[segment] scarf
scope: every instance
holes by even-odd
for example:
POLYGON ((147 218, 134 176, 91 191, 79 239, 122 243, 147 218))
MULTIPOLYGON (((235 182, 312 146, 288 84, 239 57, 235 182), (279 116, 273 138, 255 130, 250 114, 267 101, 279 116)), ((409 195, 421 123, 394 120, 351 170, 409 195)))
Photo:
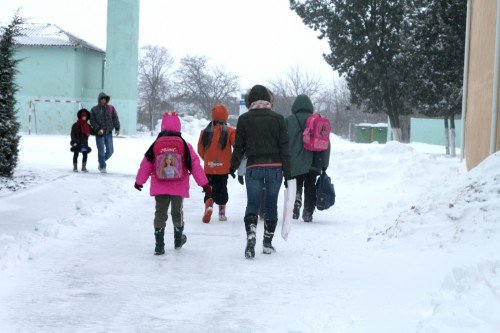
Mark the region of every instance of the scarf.
POLYGON ((91 136, 90 135, 90 127, 87 121, 88 120, 78 119, 77 122, 80 126, 82 133, 87 137, 91 136))
POLYGON ((205 150, 207 150, 211 144, 213 136, 215 125, 220 125, 221 127, 221 133, 218 144, 221 149, 224 150, 227 145, 228 137, 227 123, 220 121, 213 120, 215 121, 210 122, 204 130, 204 132, 202 138, 202 143, 205 150))
POLYGON ((183 142, 185 151, 185 158, 184 162, 189 172, 192 172, 192 163, 190 151, 188 146, 186 142, 182 137, 181 133, 176 133, 169 131, 163 131, 158 134, 158 136, 154 142, 149 148, 144 155, 149 162, 153 162, 154 160, 154 146, 156 142, 160 137, 167 136, 176 136, 181 138, 183 142))
POLYGON ((249 110, 262 109, 267 109, 271 110, 272 108, 272 106, 270 102, 262 100, 258 100, 258 101, 253 102, 250 106, 249 110))

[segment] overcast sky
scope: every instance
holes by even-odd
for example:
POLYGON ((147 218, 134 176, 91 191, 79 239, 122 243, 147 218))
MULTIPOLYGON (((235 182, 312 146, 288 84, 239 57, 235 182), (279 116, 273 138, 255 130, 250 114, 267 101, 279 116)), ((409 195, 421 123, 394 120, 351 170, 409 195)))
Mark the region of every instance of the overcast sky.
MULTIPOLYGON (((289 9, 289 0, 142 0, 140 11, 140 45, 155 44, 166 46, 177 60, 186 54, 205 55, 210 58, 212 64, 222 66, 240 76, 243 87, 265 82, 284 73, 291 67, 297 65, 321 77, 327 83, 333 76, 333 72, 323 59, 322 54, 329 51, 327 42, 318 40, 317 33, 305 26, 297 15, 289 9)), ((104 49, 106 45, 106 22, 107 0, 0 0, 0 21, 5 22, 9 20, 17 8, 21 8, 21 15, 31 22, 41 22, 52 23, 104 49)))

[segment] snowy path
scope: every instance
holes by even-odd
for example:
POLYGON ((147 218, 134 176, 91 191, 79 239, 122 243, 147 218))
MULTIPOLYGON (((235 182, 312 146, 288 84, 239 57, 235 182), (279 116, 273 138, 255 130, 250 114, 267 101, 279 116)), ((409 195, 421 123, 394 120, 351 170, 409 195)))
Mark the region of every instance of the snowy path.
MULTIPOLYGON (((242 219, 245 203, 244 189, 235 181, 230 182, 231 201, 228 210, 228 223, 213 222, 207 225, 200 223, 202 194, 198 188, 193 187, 192 196, 185 204, 187 244, 181 251, 173 251, 171 226, 168 220, 166 255, 158 258, 152 255, 154 240, 152 224, 154 201, 147 194, 133 190, 133 169, 126 175, 70 174, 60 170, 56 180, 0 199, 0 239, 7 240, 6 254, 0 258, 0 332, 371 332, 414 332, 422 319, 432 311, 431 294, 437 291, 450 268, 470 259, 461 252, 424 249, 402 242, 390 245, 366 241, 373 229, 396 219, 400 212, 411 207, 422 194, 448 174, 454 178, 458 173, 458 164, 451 160, 438 160, 427 155, 397 151, 398 147, 353 149, 349 146, 335 153, 330 173, 335 176, 339 201, 333 210, 316 214, 314 223, 295 222, 288 243, 276 236, 277 253, 269 257, 259 253, 254 261, 245 260, 243 254, 245 239, 242 219), (37 229, 15 241, 20 228, 25 228, 37 229), (14 223, 20 227, 8 229, 7 223, 14 223)), ((133 164, 126 154, 117 154, 115 164, 123 165, 133 164)), ((133 143, 142 149, 143 141, 133 143)), ((263 228, 259 223, 259 240, 263 228)))

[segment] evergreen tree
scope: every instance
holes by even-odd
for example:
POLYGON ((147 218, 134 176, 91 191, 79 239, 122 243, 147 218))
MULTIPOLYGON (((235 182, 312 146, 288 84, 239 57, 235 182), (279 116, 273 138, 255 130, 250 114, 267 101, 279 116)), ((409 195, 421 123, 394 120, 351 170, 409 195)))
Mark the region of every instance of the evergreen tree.
POLYGON ((461 113, 465 43, 465 32, 467 5, 466 1, 460 0, 416 0, 414 4, 413 15, 408 26, 407 52, 413 60, 408 69, 412 74, 413 79, 409 83, 412 94, 412 98, 420 113, 430 117, 443 117, 445 121, 445 134, 447 141, 451 143, 451 154, 454 155, 455 125, 454 116, 461 113), (451 122, 451 140, 448 140, 448 118, 451 122))
POLYGON ((15 37, 19 35, 19 25, 24 21, 16 14, 10 23, 5 27, 0 28, 0 125, 0 177, 12 177, 13 173, 18 161, 19 127, 16 117, 16 102, 15 95, 18 89, 15 82, 16 66, 20 60, 14 58, 16 48, 14 42, 15 37))
POLYGON ((305 24, 320 32, 320 39, 327 38, 332 53, 325 55, 326 62, 347 79, 353 103, 366 106, 370 112, 385 112, 389 117, 395 140, 401 141, 401 130, 399 120, 399 114, 408 114, 411 110, 407 96, 408 91, 406 83, 407 77, 407 61, 404 57, 404 39, 405 23, 407 16, 407 0, 308 0, 302 1, 290 0, 290 6, 302 19, 305 24))

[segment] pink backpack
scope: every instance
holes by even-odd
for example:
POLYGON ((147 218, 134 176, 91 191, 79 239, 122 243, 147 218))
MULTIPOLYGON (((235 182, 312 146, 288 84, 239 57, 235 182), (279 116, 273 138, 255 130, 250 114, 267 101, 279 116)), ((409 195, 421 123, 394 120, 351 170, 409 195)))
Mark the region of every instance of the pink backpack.
POLYGON ((162 136, 156 142, 153 148, 155 161, 154 164, 156 177, 161 180, 178 180, 182 179, 188 175, 188 171, 185 165, 185 147, 182 138, 175 136, 162 136))
POLYGON ((319 114, 314 114, 307 118, 305 130, 304 128, 303 133, 303 143, 304 149, 309 151, 318 152, 327 150, 329 146, 330 140, 331 125, 329 120, 320 116, 319 114))

